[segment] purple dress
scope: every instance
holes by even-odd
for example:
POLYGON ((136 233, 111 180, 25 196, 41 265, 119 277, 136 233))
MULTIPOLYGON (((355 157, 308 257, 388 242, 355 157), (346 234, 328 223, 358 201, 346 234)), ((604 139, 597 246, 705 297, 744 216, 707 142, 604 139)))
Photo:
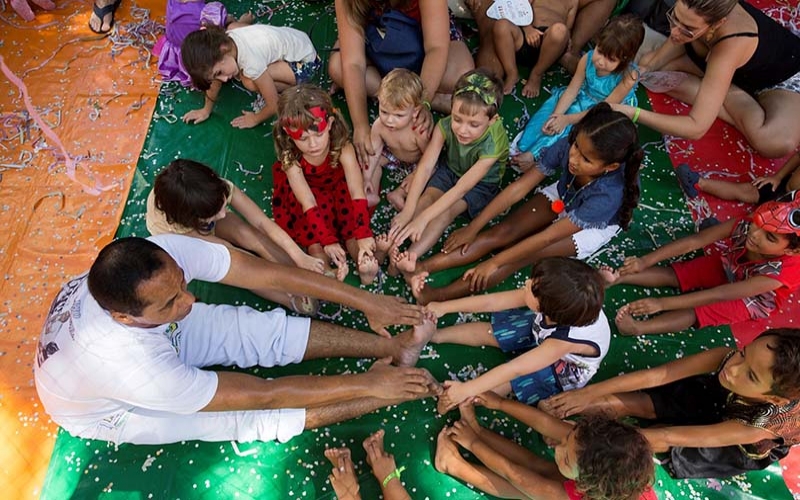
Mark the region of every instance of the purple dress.
POLYGON ((214 25, 224 27, 228 13, 220 2, 212 2, 207 4, 202 0, 190 1, 168 0, 166 16, 166 31, 159 55, 158 70, 164 81, 178 81, 184 86, 191 86, 190 78, 182 63, 181 56, 181 44, 188 34, 201 28, 201 25, 214 25))

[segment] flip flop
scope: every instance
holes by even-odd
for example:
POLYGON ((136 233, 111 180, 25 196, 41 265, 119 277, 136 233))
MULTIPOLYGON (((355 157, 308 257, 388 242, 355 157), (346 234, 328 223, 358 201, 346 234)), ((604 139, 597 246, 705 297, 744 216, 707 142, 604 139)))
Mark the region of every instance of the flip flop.
POLYGON ((677 177, 680 185, 686 196, 690 199, 692 199, 698 196, 698 191, 697 184, 700 178, 699 174, 693 171, 689 165, 684 163, 678 166, 675 171, 677 177))
POLYGON ((90 22, 89 26, 90 30, 98 34, 104 34, 108 33, 113 29, 115 22, 114 16, 120 4, 121 0, 115 0, 114 2, 103 7, 99 7, 96 2, 93 2, 93 13, 100 21, 100 28, 96 30, 92 27, 90 22), (112 17, 109 22, 109 28, 106 30, 102 30, 105 16, 110 13, 112 17))

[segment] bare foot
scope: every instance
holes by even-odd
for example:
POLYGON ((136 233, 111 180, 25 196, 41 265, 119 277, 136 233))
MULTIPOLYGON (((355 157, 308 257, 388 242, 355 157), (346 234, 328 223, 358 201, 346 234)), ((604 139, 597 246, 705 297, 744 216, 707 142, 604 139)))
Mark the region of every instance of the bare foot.
POLYGON ((630 312, 628 305, 626 305, 619 309, 615 317, 615 322, 620 333, 624 335, 633 336, 642 335, 638 330, 637 326, 639 322, 635 320, 630 312))
POLYGON ((517 71, 512 72, 507 72, 504 81, 503 88, 503 92, 506 96, 512 93, 516 85, 519 80, 519 75, 517 71))
POLYGON ((400 351, 398 355, 393 358, 397 366, 414 366, 417 362, 422 350, 432 337, 436 330, 437 320, 434 314, 429 311, 425 311, 424 318, 422 324, 415 326, 411 330, 407 330, 397 336, 400 347, 400 351))
POLYGON ((401 273, 397 267, 397 261, 400 259, 401 253, 398 247, 392 242, 389 252, 389 264, 387 268, 387 273, 390 276, 397 276, 401 273))
POLYGON ((244 24, 251 24, 254 22, 255 18, 254 14, 252 12, 248 11, 248 12, 242 15, 238 18, 238 22, 244 24))
POLYGON ((347 276, 349 273, 349 267, 345 261, 341 265, 336 268, 335 274, 335 278, 340 281, 344 281, 347 276))
POLYGON ((361 283, 365 285, 372 283, 375 279, 379 270, 379 266, 378 262, 374 256, 366 254, 363 254, 358 264, 358 271, 361 283))
POLYGON ((440 432, 437 439, 437 445, 434 464, 437 471, 444 474, 451 474, 461 466, 467 463, 460 454, 456 444, 447 434, 449 427, 444 427, 440 432))
POLYGON ((562 55, 559 61, 559 64, 566 69, 569 73, 574 75, 580 60, 580 56, 568 51, 562 55))
POLYGON ((398 188, 391 191, 387 194, 387 199, 392 206, 398 211, 402 211, 405 205, 405 201, 407 193, 402 187, 398 187, 398 188))
POLYGON ((411 289, 412 293, 416 300, 419 304, 423 305, 427 304, 426 298, 424 295, 424 290, 426 286, 426 280, 429 275, 429 272, 422 272, 415 274, 407 281, 411 289))
POLYGON ((417 255, 415 252, 406 251, 398 254, 395 259, 395 264, 398 270, 405 276, 414 273, 416 269, 417 255))
POLYGON ((620 275, 618 271, 610 266, 606 265, 602 265, 597 271, 605 282, 605 287, 607 288, 613 286, 620 277, 620 275))
POLYGON ((339 500, 360 500, 359 489, 359 485, 355 473, 350 450, 345 447, 341 448, 329 448, 324 451, 324 455, 330 461, 333 466, 332 472, 329 479, 334 490, 339 500))
POLYGON ((527 81, 522 90, 523 97, 534 98, 539 96, 541 85, 542 75, 531 73, 527 81))
POLYGON ((475 409, 472 398, 470 398, 459 404, 459 409, 462 421, 470 427, 474 432, 479 433, 483 430, 482 429, 477 420, 476 416, 475 409))
POLYGON ((379 265, 383 265, 385 260, 388 255, 391 248, 392 243, 387 234, 384 233, 376 236, 375 239, 376 244, 376 248, 374 252, 374 256, 377 261, 379 265))
POLYGON ((393 455, 386 453, 384 446, 384 437, 385 433, 382 428, 363 441, 363 446, 367 454, 366 460, 372 469, 373 475, 382 486, 385 479, 397 469, 397 466, 393 455))

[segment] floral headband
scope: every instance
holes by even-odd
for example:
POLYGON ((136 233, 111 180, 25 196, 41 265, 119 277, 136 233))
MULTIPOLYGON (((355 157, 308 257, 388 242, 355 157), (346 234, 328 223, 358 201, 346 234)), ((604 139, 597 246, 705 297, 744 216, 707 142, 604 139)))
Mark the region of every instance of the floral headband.
POLYGON ((320 106, 316 106, 308 109, 309 113, 316 119, 307 129, 303 129, 302 127, 292 127, 284 125, 283 128, 284 132, 290 136, 294 140, 299 140, 306 130, 310 130, 320 133, 324 132, 328 126, 328 115, 325 109, 320 106))
POLYGON ((478 95, 478 96, 485 105, 490 106, 495 105, 497 100, 495 90, 495 83, 488 77, 480 73, 473 73, 466 78, 466 84, 455 91, 454 97, 467 92, 473 92, 478 95))

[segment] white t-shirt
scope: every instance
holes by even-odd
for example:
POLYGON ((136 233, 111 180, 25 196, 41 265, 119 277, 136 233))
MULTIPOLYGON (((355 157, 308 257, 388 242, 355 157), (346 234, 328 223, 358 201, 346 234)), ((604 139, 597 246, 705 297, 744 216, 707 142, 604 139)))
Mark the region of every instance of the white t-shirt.
POLYGON ((278 27, 260 24, 256 24, 228 30, 227 34, 235 41, 237 52, 237 63, 243 75, 251 79, 257 79, 267 68, 271 64, 278 61, 295 62, 312 62, 317 56, 315 49, 308 35, 301 31, 288 27, 278 27))
MULTIPOLYGON (((88 273, 68 282, 59 293, 51 308, 40 338, 34 372, 37 391, 46 411, 56 423, 73 433, 77 433, 104 420, 110 425, 132 408, 138 408, 187 414, 199 411, 211 401, 217 389, 217 375, 213 372, 190 366, 180 360, 177 351, 177 338, 183 331, 177 322, 150 328, 129 327, 116 322, 107 311, 103 310, 89 292, 87 282, 88 273)), ((216 282, 224 278, 230 267, 230 255, 227 247, 190 237, 175 235, 162 235, 148 238, 165 250, 183 271, 187 283, 195 279, 216 282)))

